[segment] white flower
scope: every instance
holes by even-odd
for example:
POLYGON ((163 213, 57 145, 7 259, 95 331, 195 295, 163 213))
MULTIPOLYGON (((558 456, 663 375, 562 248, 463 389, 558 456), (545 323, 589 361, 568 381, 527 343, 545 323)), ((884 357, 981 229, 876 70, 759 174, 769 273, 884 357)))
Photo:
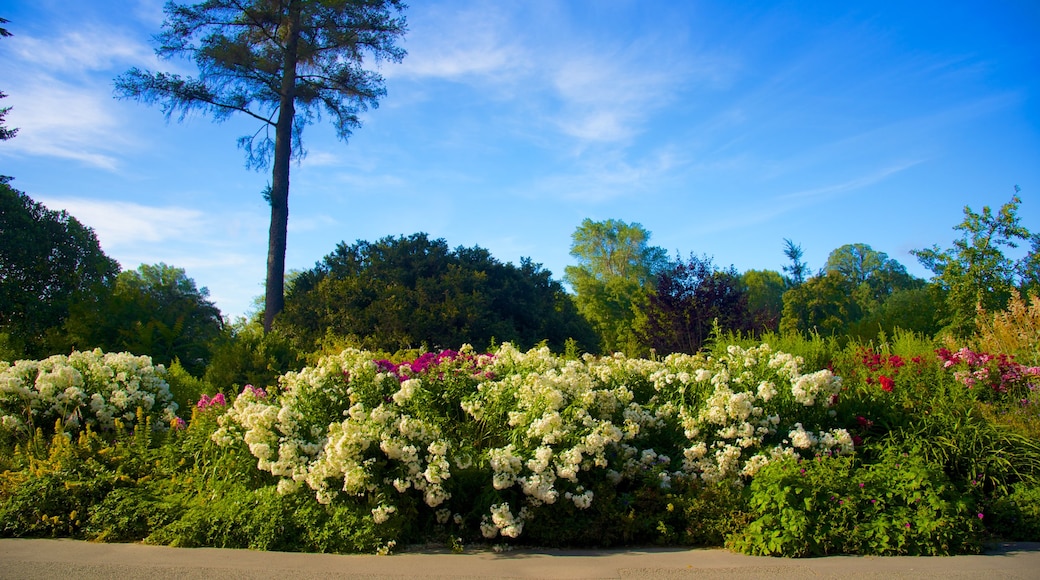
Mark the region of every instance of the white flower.
POLYGON ((382 504, 371 510, 373 517, 373 519, 376 524, 380 524, 384 523, 389 519, 390 515, 396 512, 396 507, 382 504))

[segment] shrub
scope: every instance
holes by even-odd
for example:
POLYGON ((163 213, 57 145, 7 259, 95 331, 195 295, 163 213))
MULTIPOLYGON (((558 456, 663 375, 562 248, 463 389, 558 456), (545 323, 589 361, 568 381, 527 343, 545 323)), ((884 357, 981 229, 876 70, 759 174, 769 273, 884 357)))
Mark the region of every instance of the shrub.
POLYGON ((282 379, 282 391, 271 394, 247 387, 222 418, 214 440, 228 444, 245 441, 260 468, 279 478, 278 489, 286 494, 309 486, 319 502, 332 507, 365 503, 377 524, 401 525, 404 531, 426 529, 432 520, 459 519, 469 527, 458 532, 469 538, 519 537, 526 529, 549 543, 602 544, 683 535, 659 517, 630 519, 626 529, 615 531, 609 523, 641 501, 646 513, 662 513, 677 489, 698 489, 694 483, 735 485, 774 459, 806 453, 849 453, 853 444, 846 430, 834 428, 831 408, 842 383, 827 370, 805 374, 799 358, 761 346, 748 349, 732 346, 719 358, 675 354, 659 362, 615 356, 575 360, 554 356, 545 347, 522 353, 506 343, 492 355, 476 355, 469 349, 424 355, 406 364, 373 361, 371 353, 350 349, 282 379))
POLYGON ((914 456, 902 456, 889 451, 878 463, 860 466, 854 458, 821 456, 813 460, 790 459, 767 466, 751 482, 749 502, 754 519, 744 530, 730 537, 727 545, 735 550, 754 555, 798 557, 838 554, 904 555, 943 555, 979 551, 976 531, 982 526, 970 498, 962 498, 941 470, 914 456))
POLYGON ((985 519, 988 530, 998 538, 1006 540, 1040 542, 1040 486, 1035 482, 1021 482, 1014 485, 1010 493, 995 500, 990 506, 985 515, 985 519))

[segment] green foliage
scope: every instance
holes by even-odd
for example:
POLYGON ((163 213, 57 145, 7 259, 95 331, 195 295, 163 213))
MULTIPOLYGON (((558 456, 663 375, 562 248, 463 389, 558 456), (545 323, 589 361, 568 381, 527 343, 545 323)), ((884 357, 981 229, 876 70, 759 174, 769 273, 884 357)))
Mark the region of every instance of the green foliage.
POLYGON ((1014 485, 1009 494, 1000 497, 991 504, 984 515, 987 528, 995 537, 1006 540, 1019 541, 1040 542, 1040 486, 1035 482, 1021 482, 1014 485))
POLYGON ((592 325, 600 337, 602 350, 606 352, 618 351, 633 354, 641 352, 643 348, 633 328, 637 313, 646 304, 648 295, 655 285, 656 275, 667 266, 667 254, 663 249, 649 245, 650 233, 637 223, 630 224, 614 219, 598 222, 586 218, 572 235, 571 255, 578 260, 577 266, 567 266, 564 278, 576 293, 575 301, 580 312, 592 325))
POLYGON ((986 420, 973 403, 963 404, 945 397, 933 399, 930 409, 907 424, 892 430, 885 440, 884 445, 924 459, 941 468, 955 481, 968 490, 979 488, 985 492, 1007 493, 1015 483, 1022 481, 1035 482, 1040 481, 1040 442, 986 420))
POLYGON ((92 514, 118 489, 132 487, 148 476, 152 439, 150 426, 145 419, 143 428, 130 433, 119 426, 115 434, 115 442, 111 445, 89 428, 74 438, 57 429, 58 433, 48 439, 40 429, 16 451, 22 466, 19 472, 5 472, 0 487, 0 537, 83 537, 92 514))
POLYGON ((754 519, 742 532, 733 535, 727 543, 729 547, 747 554, 798 557, 840 554, 900 555, 948 555, 979 550, 978 531, 981 525, 970 497, 963 497, 942 471, 916 456, 885 452, 877 463, 861 465, 852 457, 818 457, 814 460, 789 460, 768 465, 751 482, 749 502, 754 519))
POLYGON ((0 331, 7 336, 7 348, 20 351, 17 357, 38 358, 66 350, 63 343, 56 347, 49 344, 56 339, 61 344, 60 328, 73 304, 94 302, 120 270, 118 264, 102 252, 94 232, 64 211, 53 211, 34 201, 26 194, 11 187, 6 179, 0 179, 0 331))
POLYGON ((80 348, 101 348, 107 351, 126 351, 149 356, 158 364, 170 365, 176 359, 191 374, 201 377, 209 360, 211 346, 221 335, 223 324, 220 312, 208 298, 208 289, 196 287, 195 283, 182 269, 160 263, 156 265, 140 265, 137 270, 119 273, 111 290, 92 303, 81 302, 74 307, 65 325, 69 343, 80 348))
POLYGON ((946 292, 947 315, 944 321, 948 330, 957 337, 968 337, 975 331, 976 308, 980 306, 987 312, 1003 311, 1015 288, 1021 289, 1037 279, 1040 262, 1037 251, 1040 246, 1040 234, 1034 234, 1020 224, 1017 212, 1022 200, 1016 195, 995 214, 987 205, 977 214, 968 207, 964 208, 964 221, 953 228, 963 234, 953 242, 953 247, 943 250, 939 246, 911 251, 921 263, 936 275, 931 280, 946 292), (1003 248, 1016 248, 1021 241, 1032 242, 1033 251, 1021 259, 1014 260, 1004 255, 1003 248))
POLYGON ((331 337, 352 337, 360 347, 382 351, 419 348, 457 348, 465 344, 485 345, 495 339, 531 347, 544 340, 555 350, 564 350, 566 339, 573 338, 585 349, 595 348, 595 336, 559 283, 552 280, 550 273, 525 258, 518 267, 495 260, 488 251, 478 247, 449 249, 444 239, 432 240, 422 233, 406 237, 386 237, 374 243, 360 241, 350 246, 342 243, 313 269, 302 273, 291 282, 285 309, 275 326, 305 351, 314 351, 331 337))
POLYGON ((304 357, 279 330, 265 333, 259 323, 254 322, 248 323, 244 322, 229 329, 224 338, 219 341, 214 348, 211 360, 204 377, 210 389, 230 395, 238 393, 247 384, 267 389, 278 386, 278 377, 288 372, 300 370, 304 363, 304 357))
POLYGON ((903 266, 883 253, 875 251, 867 244, 848 244, 831 252, 823 271, 783 295, 784 308, 779 330, 785 333, 815 331, 825 335, 848 335, 866 338, 875 336, 879 330, 893 331, 897 326, 905 330, 928 332, 934 327, 930 320, 917 320, 923 316, 917 313, 915 317, 899 318, 909 311, 914 312, 918 309, 927 316, 929 303, 921 303, 930 296, 916 292, 924 287, 924 282, 907 274, 903 266), (890 306, 889 302, 894 297, 899 297, 890 306))
POLYGON ((783 272, 787 275, 786 279, 788 287, 796 287, 801 285, 805 280, 810 271, 807 264, 802 260, 804 253, 800 245, 795 244, 791 239, 784 238, 784 255, 789 259, 791 263, 782 267, 783 272))
POLYGON ((674 355, 658 360, 584 356, 556 357, 544 348, 522 353, 505 344, 494 353, 399 353, 395 363, 352 350, 281 378, 278 391, 247 390, 229 406, 207 398, 188 423, 166 433, 155 432, 140 412, 133 432, 119 424, 111 432, 50 436, 40 430, 28 438, 0 440, 0 534, 294 551, 386 551, 398 544, 440 542, 458 549, 492 535, 552 546, 675 545, 727 545, 745 553, 794 557, 832 554, 933 555, 975 552, 986 538, 1037 540, 1040 418, 1034 391, 1027 402, 981 398, 934 353, 931 339, 904 331, 869 342, 814 335, 767 336, 772 346, 716 329, 711 349, 696 356, 674 355), (751 423, 777 414, 776 428, 753 436, 746 450, 735 441, 744 413, 751 423), (827 366, 843 378, 808 371, 827 366))
POLYGON ((741 275, 741 281, 747 296, 747 306, 751 320, 753 330, 760 333, 778 331, 783 307, 783 295, 787 289, 787 283, 779 272, 771 270, 748 270, 741 275))
POLYGON ((207 382, 193 376, 182 366, 178 360, 174 361, 167 369, 165 377, 174 401, 178 405, 179 414, 185 417, 189 416, 191 410, 200 399, 203 394, 212 394, 212 388, 207 382))

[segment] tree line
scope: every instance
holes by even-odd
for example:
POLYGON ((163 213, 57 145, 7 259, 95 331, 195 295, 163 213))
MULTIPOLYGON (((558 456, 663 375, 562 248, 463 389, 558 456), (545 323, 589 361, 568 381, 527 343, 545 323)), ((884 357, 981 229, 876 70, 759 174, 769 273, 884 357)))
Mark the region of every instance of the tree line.
POLYGON ((931 336, 946 333, 961 337, 972 334, 978 309, 1000 312, 1016 291, 1024 295, 1040 291, 1040 237, 1022 226, 1016 213, 1022 201, 1016 195, 997 211, 964 209, 964 221, 953 228, 961 234, 948 249, 935 246, 913 252, 934 274, 930 281, 914 277, 898 261, 862 242, 834 249, 818 272, 809 271, 798 245, 787 239, 782 252, 790 262, 778 270, 739 270, 718 266, 708 255, 669 258, 664 250, 650 244, 650 233, 637 222, 584 220, 573 233, 571 251, 576 263, 568 267, 563 278, 570 291, 547 270, 525 257, 519 265, 501 262, 481 247, 452 247, 423 233, 341 244, 310 269, 288 275, 285 308, 265 333, 261 311, 232 324, 181 267, 143 264, 126 272, 101 250, 94 232, 66 212, 51 211, 11 186, 10 177, 0 181, 0 359, 34 358, 91 348, 151 355, 156 363, 176 366, 188 376, 204 379, 219 387, 266 382, 320 354, 352 346, 389 354, 459 347, 466 342, 482 348, 508 340, 524 348, 544 344, 557 351, 642 355, 699 351, 716 331, 758 335, 769 331, 867 339, 900 329, 931 336), (1004 250, 1028 244, 1024 257, 1008 257, 1004 250))

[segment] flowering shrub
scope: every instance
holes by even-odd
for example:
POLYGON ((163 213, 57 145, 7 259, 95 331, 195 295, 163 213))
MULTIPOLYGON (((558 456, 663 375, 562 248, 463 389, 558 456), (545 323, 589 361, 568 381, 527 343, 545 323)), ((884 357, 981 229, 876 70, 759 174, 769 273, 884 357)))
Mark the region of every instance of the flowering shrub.
POLYGON ((1013 399, 1024 399, 1031 390, 1035 390, 1040 383, 1040 367, 1028 367, 1015 362, 1012 357, 1002 354, 977 353, 966 347, 954 353, 944 347, 935 351, 942 362, 944 368, 953 370, 955 378, 969 389, 975 389, 978 397, 984 400, 992 400, 1009 397, 1013 399))
POLYGON ((407 364, 374 361, 369 353, 350 349, 283 378, 276 397, 248 388, 232 402, 213 437, 217 442, 245 441, 260 469, 279 477, 278 490, 288 494, 306 485, 321 503, 334 503, 339 498, 368 498, 374 522, 382 524, 413 510, 431 510, 439 521, 473 521, 483 538, 520 536, 527 522, 546 509, 589 510, 597 501, 596 489, 655 488, 668 491, 676 482, 726 482, 738 485, 777 458, 849 453, 854 449, 850 434, 832 423, 842 381, 827 370, 803 374, 800 358, 762 346, 746 349, 734 345, 722 357, 671 355, 659 362, 616 355, 569 360, 551 354, 546 347, 523 353, 506 343, 492 355, 476 355, 471 348, 426 355, 407 364), (479 489, 467 489, 452 479, 459 473, 476 470, 479 489), (483 498, 476 514, 471 503, 451 501, 455 495, 483 498))
POLYGON ((0 361, 0 432, 23 434, 39 428, 49 428, 59 421, 64 428, 79 429, 88 426, 97 430, 111 430, 118 420, 128 426, 135 423, 138 408, 147 416, 158 419, 152 423, 158 427, 169 426, 175 421, 177 406, 164 379, 165 370, 162 365, 153 366, 149 357, 132 355, 128 353, 103 353, 97 349, 93 351, 75 351, 68 355, 56 355, 40 361, 24 360, 11 363, 0 361))

